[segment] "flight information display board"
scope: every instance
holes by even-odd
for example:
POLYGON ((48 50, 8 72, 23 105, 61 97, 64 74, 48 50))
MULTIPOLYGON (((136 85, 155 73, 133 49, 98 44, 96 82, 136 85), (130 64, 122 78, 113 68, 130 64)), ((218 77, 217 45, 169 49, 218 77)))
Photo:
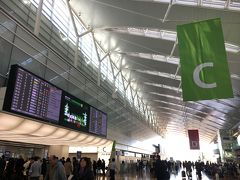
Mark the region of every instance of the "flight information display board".
POLYGON ((107 134, 107 115, 104 113, 98 110, 93 107, 90 107, 90 117, 89 128, 89 132, 94 134, 102 136, 106 136, 107 134))
POLYGON ((66 127, 68 127, 74 129, 83 131, 88 132, 89 122, 89 116, 90 106, 86 103, 75 97, 65 92, 64 93, 62 101, 62 108, 60 120, 60 124, 66 127))
POLYGON ((10 76, 5 98, 4 103, 3 110, 17 113, 28 116, 37 118, 45 121, 49 121, 53 122, 58 123, 60 114, 61 102, 62 94, 62 90, 57 88, 49 83, 26 70, 14 64, 11 68, 10 76))
POLYGON ((107 133, 107 114, 93 107, 81 100, 75 97, 64 91, 25 69, 17 65, 12 65, 9 76, 8 83, 3 106, 3 110, 6 111, 22 115, 27 117, 39 119, 48 122, 54 123, 65 127, 70 128, 75 130, 93 134, 100 136, 106 137, 107 133))

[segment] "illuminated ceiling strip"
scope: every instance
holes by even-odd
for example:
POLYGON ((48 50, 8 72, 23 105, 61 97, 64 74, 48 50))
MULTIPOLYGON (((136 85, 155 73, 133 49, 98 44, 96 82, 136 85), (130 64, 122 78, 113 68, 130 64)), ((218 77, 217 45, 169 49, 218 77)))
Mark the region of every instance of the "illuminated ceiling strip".
POLYGON ((134 69, 130 69, 136 72, 143 73, 147 74, 152 75, 163 77, 172 79, 180 81, 181 79, 182 78, 178 75, 175 76, 175 74, 172 74, 163 72, 155 71, 146 70, 134 69))
POLYGON ((149 92, 149 94, 151 94, 165 97, 175 99, 180 101, 184 101, 183 100, 181 97, 173 96, 165 94, 158 93, 154 92, 149 92))
POLYGON ((182 92, 181 88, 179 91, 179 89, 175 87, 162 84, 158 83, 143 82, 143 84, 157 87, 168 89, 176 91, 182 92))
POLYGON ((181 108, 184 108, 199 112, 200 113, 207 115, 208 115, 208 113, 201 111, 197 109, 192 108, 187 106, 182 105, 181 103, 181 105, 174 103, 169 102, 161 100, 156 100, 158 99, 154 100, 153 101, 162 103, 174 106, 177 106, 181 108))
MULTIPOLYGON (((223 9, 221 10, 228 9, 234 11, 240 11, 240 2, 236 2, 230 1, 230 2, 219 0, 213 0, 215 1, 209 0, 176 0, 172 2, 174 3, 172 4, 188 6, 194 6, 199 7, 199 6, 204 8, 219 9, 223 9)), ((170 3, 171 0, 151 0, 152 2, 163 3, 170 3)), ((149 2, 149 0, 134 0, 137 1, 149 2)))
MULTIPOLYGON (((137 72, 151 75, 163 77, 175 80, 181 81, 181 76, 174 74, 164 72, 154 71, 149 70, 133 69, 129 69, 136 72, 137 72)), ((240 76, 236 74, 231 74, 230 76, 231 78, 236 80, 240 80, 240 76)), ((179 90, 180 92, 183 91, 179 88, 180 89, 176 88, 178 92, 179 90)), ((156 83, 154 86, 158 86, 156 83)), ((159 84, 159 87, 163 86, 159 84)), ((175 88, 172 88, 172 90, 175 90, 175 88)), ((153 82, 152 84, 154 84, 153 82)), ((171 87, 170 85, 169 87, 171 87)), ((166 88, 168 88, 167 86, 166 88)))
MULTIPOLYGON (((197 109, 190 107, 181 105, 174 103, 172 103, 160 100, 154 100, 154 101, 167 104, 174 106, 177 106, 183 108, 183 107, 192 111, 194 111, 204 114, 208 116, 212 116, 212 117, 222 121, 225 122, 225 120, 219 117, 215 116, 211 114, 209 114, 203 111, 201 111, 197 109)), ((204 120, 206 119, 207 121, 212 122, 220 126, 223 126, 223 124, 220 124, 215 121, 212 121, 212 120, 208 118, 204 118, 204 120)))
MULTIPOLYGON (((115 27, 117 28, 111 28, 115 31, 122 33, 126 33, 135 35, 148 37, 153 38, 161 39, 175 42, 177 38, 177 34, 176 31, 160 30, 159 29, 143 28, 133 27, 123 28, 119 27, 121 28, 115 27)), ((227 42, 225 42, 225 47, 227 52, 235 53, 239 53, 240 51, 240 47, 237 45, 227 42)))
POLYGON ((166 56, 159 54, 142 53, 135 52, 127 52, 123 54, 130 56, 137 57, 138 57, 146 59, 150 59, 156 61, 162 62, 166 62, 172 64, 178 65, 179 63, 179 58, 174 57, 170 56, 166 56))
MULTIPOLYGON (((181 97, 173 96, 165 94, 158 93, 154 92, 148 92, 151 94, 160 96, 170 98, 175 99, 179 101, 182 101, 182 98, 181 97)), ((203 106, 207 108, 213 110, 211 111, 216 111, 221 113, 223 114, 227 114, 219 110, 217 110, 217 109, 207 105, 197 102, 192 102, 190 103, 195 104, 199 106, 203 106)), ((225 120, 221 118, 216 117, 218 118, 217 119, 221 120, 225 122, 225 120)), ((215 116, 212 115, 212 116, 216 118, 215 116)))
POLYGON ((240 80, 240 75, 235 74, 231 74, 231 78, 236 80, 240 80))
MULTIPOLYGON (((179 65, 180 60, 179 59, 178 57, 162 56, 164 55, 157 54, 143 53, 131 52, 127 52, 126 55, 142 58, 147 59, 149 59, 162 62, 166 62, 172 64, 179 65)), ((236 80, 240 80, 240 75, 235 74, 231 74, 231 78, 236 80)), ((180 78, 180 76, 177 77, 180 78)))
POLYGON ((191 113, 180 110, 175 109, 161 106, 156 106, 156 108, 161 109, 166 109, 172 111, 183 113, 185 114, 181 116, 184 118, 185 118, 185 115, 188 115, 189 118, 189 114, 192 118, 193 117, 203 120, 204 118, 200 116, 193 114, 191 114, 191 113))

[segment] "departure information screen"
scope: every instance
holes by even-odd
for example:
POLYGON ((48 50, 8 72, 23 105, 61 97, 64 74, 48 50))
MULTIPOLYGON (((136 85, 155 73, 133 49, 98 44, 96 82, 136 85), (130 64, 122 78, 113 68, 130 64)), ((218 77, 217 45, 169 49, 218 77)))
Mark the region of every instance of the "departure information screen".
POLYGON ((107 115, 104 113, 92 107, 90 109, 90 117, 89 128, 89 132, 94 134, 102 136, 106 136, 107 134, 107 115))
POLYGON ((11 68, 8 80, 8 83, 4 100, 3 109, 5 111, 40 120, 53 123, 62 126, 79 131, 89 133, 100 136, 106 137, 107 133, 107 114, 91 106, 87 103, 53 85, 40 77, 17 65, 12 65, 11 68))
POLYGON ((60 114, 61 102, 62 90, 61 90, 23 69, 18 67, 15 74, 15 82, 14 89, 11 100, 11 111, 18 112, 23 114, 33 116, 45 120, 49 121, 58 122, 60 114))

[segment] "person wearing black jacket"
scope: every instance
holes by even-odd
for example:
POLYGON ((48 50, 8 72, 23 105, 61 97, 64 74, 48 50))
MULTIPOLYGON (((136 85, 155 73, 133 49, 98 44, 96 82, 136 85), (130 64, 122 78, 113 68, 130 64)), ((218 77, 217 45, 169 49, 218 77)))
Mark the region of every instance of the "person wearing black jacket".
POLYGON ((41 168, 41 173, 43 176, 44 178, 46 176, 47 168, 47 160, 44 158, 43 157, 41 168))
POLYGON ((91 169, 91 162, 89 158, 84 157, 82 158, 81 159, 79 165, 78 170, 76 174, 74 174, 73 180, 94 180, 94 175, 92 170, 91 169))
POLYGON ((168 162, 164 161, 161 160, 159 155, 157 155, 157 157, 155 165, 155 171, 157 179, 158 180, 168 180, 170 179, 170 175, 168 171, 167 163, 168 162))
POLYGON ((3 154, 1 159, 0 157, 0 177, 3 177, 4 171, 6 166, 6 162, 5 157, 3 154))

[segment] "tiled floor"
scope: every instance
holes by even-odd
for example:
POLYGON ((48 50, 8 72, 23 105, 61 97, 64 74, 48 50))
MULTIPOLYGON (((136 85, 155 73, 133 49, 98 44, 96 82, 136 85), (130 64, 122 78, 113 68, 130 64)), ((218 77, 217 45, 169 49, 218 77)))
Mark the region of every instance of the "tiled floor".
MULTIPOLYGON (((150 173, 145 171, 144 170, 142 174, 138 173, 130 174, 125 174, 123 175, 117 174, 115 179, 118 180, 156 180, 156 178, 154 178, 150 177, 150 173)), ((183 180, 182 175, 181 177, 181 173, 180 171, 177 175, 171 174, 171 176, 170 180, 183 180)), ((107 177, 98 176, 96 179, 97 180, 109 180, 109 178, 107 177)), ((192 180, 198 180, 196 176, 196 172, 194 170, 192 174, 193 175, 192 180)), ((202 180, 212 180, 209 178, 204 174, 203 173, 202 180)), ((188 178, 184 179, 187 180, 188 180, 188 178)), ((230 179, 228 180, 232 180, 234 179, 230 179)))

